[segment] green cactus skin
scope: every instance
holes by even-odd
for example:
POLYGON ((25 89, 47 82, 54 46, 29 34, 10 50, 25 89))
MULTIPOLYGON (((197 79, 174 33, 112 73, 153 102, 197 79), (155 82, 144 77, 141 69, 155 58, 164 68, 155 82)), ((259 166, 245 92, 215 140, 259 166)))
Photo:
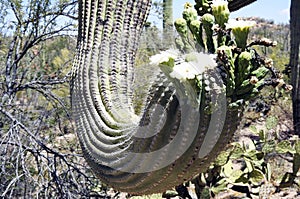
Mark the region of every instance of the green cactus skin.
POLYGON ((187 21, 183 18, 179 18, 175 20, 174 24, 177 31, 182 37, 187 37, 188 28, 187 23, 187 21))
POLYGON ((179 41, 175 41, 177 45, 179 45, 183 52, 189 52, 193 50, 191 44, 189 43, 188 32, 188 28, 187 21, 183 18, 179 18, 175 20, 174 24, 176 29, 179 34, 181 39, 179 41), (183 43, 183 47, 182 45, 183 43))
POLYGON ((254 76, 256 76, 259 80, 263 79, 269 72, 270 71, 269 69, 264 67, 261 67, 257 69, 250 73, 252 74, 249 75, 254 76))
POLYGON ((140 34, 150 7, 150 0, 125 1, 109 0, 98 2, 94 1, 80 0, 79 5, 79 25, 77 54, 74 62, 72 86, 72 108, 76 126, 76 131, 86 160, 94 172, 101 180, 105 184, 119 191, 127 192, 133 195, 141 195, 155 193, 160 193, 193 178, 200 172, 204 172, 218 154, 230 140, 237 127, 241 117, 241 112, 237 109, 227 109, 225 124, 221 131, 211 133, 219 135, 213 148, 205 157, 199 157, 200 146, 209 144, 204 142, 211 118, 210 112, 205 111, 211 104, 210 93, 213 80, 206 77, 205 82, 201 86, 200 104, 198 109, 194 109, 201 115, 201 120, 197 122, 194 117, 189 116, 184 124, 188 129, 178 135, 182 141, 177 147, 186 147, 185 139, 190 135, 188 127, 196 124, 198 128, 194 129, 198 132, 186 151, 171 164, 156 170, 136 173, 123 170, 125 168, 134 170, 148 165, 148 161, 159 163, 176 150, 165 151, 154 159, 143 161, 136 159, 132 152, 145 153, 157 150, 162 147, 177 134, 180 121, 181 107, 175 93, 174 85, 161 72, 148 84, 152 85, 145 106, 141 115, 135 115, 133 104, 134 62, 140 34), (147 122, 147 117, 160 107, 163 107, 166 112, 166 121, 163 127, 158 121, 153 128, 158 130, 156 134, 146 139, 135 137, 137 127, 143 127, 143 122, 147 122))
POLYGON ((201 19, 202 21, 203 26, 206 34, 207 40, 206 44, 208 52, 211 53, 215 53, 215 46, 213 38, 213 31, 212 29, 215 22, 215 20, 214 16, 208 13, 207 13, 203 15, 201 19))
POLYGON ((226 1, 224 4, 220 5, 216 5, 212 4, 212 14, 214 15, 216 22, 221 28, 225 28, 225 23, 227 23, 229 18, 230 12, 228 8, 228 4, 226 1))
MULTIPOLYGON (((162 72, 152 71, 155 75, 149 85, 149 91, 142 108, 141 114, 137 115, 134 110, 133 93, 134 75, 140 75, 135 73, 134 64, 139 38, 150 9, 150 0, 127 0, 123 1, 113 0, 95 1, 79 0, 79 27, 77 52, 73 67, 73 76, 71 88, 72 102, 72 108, 77 129, 76 130, 82 149, 83 155, 94 172, 101 180, 105 184, 119 191, 127 192, 133 195, 142 195, 163 192, 191 179, 206 169, 221 151, 225 150, 226 145, 231 139, 241 120, 242 116, 244 101, 256 96, 264 82, 268 69, 253 61, 256 57, 253 52, 245 47, 238 51, 231 46, 220 46, 217 50, 221 73, 225 73, 224 81, 226 94, 222 110, 215 111, 212 96, 218 94, 215 90, 217 83, 222 78, 208 70, 199 75, 194 79, 184 82, 183 88, 181 82, 173 80, 162 72), (197 108, 189 109, 185 118, 181 117, 184 107, 180 103, 180 98, 176 94, 183 95, 194 90, 190 89, 191 82, 197 85, 197 91, 187 97, 197 98, 197 108), (188 146, 184 153, 179 155, 173 162, 160 168, 155 167, 171 154, 177 155, 178 149, 188 146), (215 123, 221 130, 209 131, 210 122, 215 119, 212 113, 219 115, 225 114, 224 121, 220 119, 215 123), (137 130, 145 127, 144 133, 155 129, 155 134, 145 138, 137 137, 137 130), (181 142, 173 149, 163 147, 173 140, 175 136, 179 136, 181 142), (213 143, 211 151, 199 155, 202 147, 206 148, 212 143, 206 141, 207 136, 211 137, 213 143), (144 155, 157 151, 161 148, 165 149, 159 154, 147 159, 142 159, 144 155), (187 145, 186 141, 195 129, 196 134, 191 143, 187 145), (165 112, 155 118, 151 116, 162 107, 165 112), (156 169, 144 171, 140 169, 152 164, 156 169), (200 115, 201 120, 195 118, 192 111, 200 115), (179 131, 180 123, 185 127, 184 131, 179 131), (251 82, 251 77, 258 78, 251 82), (159 122, 164 119, 164 123, 159 122)), ((183 52, 189 52, 188 30, 190 29, 197 42, 202 45, 202 28, 204 28, 207 40, 205 44, 209 53, 215 53, 217 45, 214 41, 212 28, 215 23, 215 18, 210 13, 210 0, 198 0, 195 5, 202 9, 197 10, 201 17, 201 21, 197 21, 194 12, 186 11, 184 18, 176 20, 175 25, 180 37, 177 43, 181 46, 183 52)), ((171 68, 165 68, 167 73, 171 73, 171 68)), ((194 59, 187 56, 187 60, 194 59)))
POLYGON ((169 41, 169 40, 172 35, 173 31, 173 0, 163 0, 163 25, 164 39, 165 41, 169 41))
POLYGON ((254 85, 250 83, 250 79, 247 79, 243 81, 242 84, 241 84, 236 92, 236 95, 240 95, 249 94, 255 86, 254 85))
POLYGON ((237 58, 237 65, 235 73, 236 77, 236 84, 239 85, 243 80, 248 78, 250 71, 252 67, 251 61, 252 59, 252 54, 249 52, 245 51, 241 53, 240 53, 238 57, 237 58))
POLYGON ((175 41, 176 48, 180 50, 180 52, 185 52, 186 50, 185 49, 185 45, 181 37, 177 37, 176 36, 175 41))
POLYGON ((198 20, 195 20, 191 21, 191 22, 189 26, 190 29, 193 34, 195 41, 196 39, 197 44, 199 44, 201 48, 205 48, 204 42, 202 36, 203 38, 202 33, 202 25, 200 21, 198 20))
POLYGON ((195 8, 197 11, 200 17, 201 16, 202 16, 207 13, 210 13, 211 9, 210 6, 211 0, 195 0, 196 4, 195 3, 195 8))
POLYGON ((221 63, 225 68, 227 76, 226 79, 223 79, 224 83, 225 81, 226 83, 227 96, 232 96, 234 92, 236 86, 235 85, 235 77, 235 58, 232 51, 233 49, 232 47, 224 45, 223 45, 218 48, 217 49, 217 53, 220 58, 224 59, 221 63))
POLYGON ((192 7, 190 3, 186 3, 184 7, 185 7, 183 11, 182 16, 187 22, 188 26, 191 22, 192 21, 197 20, 198 16, 197 11, 192 7))

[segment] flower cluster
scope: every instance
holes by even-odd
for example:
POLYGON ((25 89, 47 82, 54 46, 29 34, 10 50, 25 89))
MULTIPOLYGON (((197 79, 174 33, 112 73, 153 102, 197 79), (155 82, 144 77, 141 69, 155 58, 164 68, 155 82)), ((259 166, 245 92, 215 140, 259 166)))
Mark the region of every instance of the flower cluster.
MULTIPOLYGON (((226 95, 232 103, 248 100, 255 97, 264 86, 268 84, 265 80, 268 74, 277 74, 272 71, 274 69, 272 60, 265 58, 261 58, 251 45, 262 45, 268 47, 273 47, 276 43, 265 39, 248 43, 248 36, 251 28, 255 26, 257 22, 233 19, 229 19, 230 13, 227 0, 205 0, 193 7, 189 2, 185 4, 182 18, 175 20, 175 27, 179 35, 175 41, 179 50, 178 51, 170 50, 162 52, 158 55, 151 57, 151 63, 158 65, 163 72, 173 81, 176 88, 182 86, 179 90, 186 89, 187 95, 194 98, 194 94, 191 94, 191 89, 199 90, 201 86, 200 79, 207 69, 212 68, 218 69, 226 90, 226 95), (215 54, 215 58, 211 57, 215 54)), ((271 83, 290 90, 291 87, 283 82, 282 78, 273 75, 271 83)))
POLYGON ((166 50, 168 51, 163 51, 159 54, 153 55, 155 56, 150 57, 150 64, 156 65, 161 67, 163 66, 167 66, 173 69, 171 71, 168 75, 172 78, 177 79, 181 81, 185 81, 191 79, 195 79, 197 75, 198 75, 202 74, 205 70, 211 68, 215 68, 217 65, 215 58, 215 56, 211 54, 201 53, 196 53, 196 52, 183 55, 179 55, 179 52, 175 50, 166 50), (177 64, 173 61, 177 59, 185 60, 182 62, 178 62, 177 64))

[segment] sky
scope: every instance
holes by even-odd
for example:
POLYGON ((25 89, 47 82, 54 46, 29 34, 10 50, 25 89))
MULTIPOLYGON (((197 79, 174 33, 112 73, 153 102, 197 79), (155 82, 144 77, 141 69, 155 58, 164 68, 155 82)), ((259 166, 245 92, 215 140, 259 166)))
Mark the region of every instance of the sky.
MULTIPOLYGON (((257 1, 231 14, 231 17, 235 18, 238 17, 247 17, 254 16, 272 20, 276 23, 289 23, 289 14, 290 0, 257 0, 257 1)), ((174 19, 175 19, 182 16, 181 15, 183 8, 184 3, 188 0, 173 0, 174 15, 174 19)), ((188 2, 193 2, 195 1, 191 0, 188 2)))
MULTIPOLYGON (((290 0, 257 0, 257 1, 235 12, 231 13, 231 17, 233 18, 240 17, 249 17, 254 16, 267 19, 272 20, 276 23, 282 23, 286 24, 289 23, 289 18, 290 0)), ((194 1, 192 0, 173 0, 173 14, 174 20, 177 18, 181 17, 181 16, 185 2, 189 2, 194 3, 194 1)), ((157 19, 156 19, 150 15, 149 20, 153 22, 159 27, 161 27, 161 20, 159 23, 157 19)))

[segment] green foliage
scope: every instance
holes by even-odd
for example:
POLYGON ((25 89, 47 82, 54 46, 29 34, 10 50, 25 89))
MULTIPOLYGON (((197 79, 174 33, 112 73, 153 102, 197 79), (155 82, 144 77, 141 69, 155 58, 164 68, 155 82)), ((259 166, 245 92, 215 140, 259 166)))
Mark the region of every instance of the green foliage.
POLYGON ((265 126, 265 130, 259 130, 254 126, 250 126, 249 128, 259 139, 252 140, 247 138, 246 142, 233 142, 228 149, 220 154, 205 174, 200 174, 199 178, 202 182, 202 186, 209 187, 210 193, 213 196, 219 193, 227 190, 234 186, 235 186, 240 193, 250 188, 248 193, 254 197, 259 197, 266 185, 267 187, 275 180, 272 174, 273 169, 268 161, 268 157, 280 154, 283 155, 291 156, 293 160, 292 163, 293 164, 292 173, 284 171, 286 173, 279 179, 280 183, 277 188, 283 188, 297 183, 296 177, 300 167, 300 139, 296 137, 290 140, 281 140, 267 137, 267 131, 270 127, 265 126), (247 187, 247 189, 242 189, 237 187, 247 187), (257 189, 257 187, 261 187, 261 189, 257 189))
POLYGON ((271 116, 267 118, 266 121, 266 127, 268 130, 272 129, 278 124, 278 120, 276 116, 271 116))

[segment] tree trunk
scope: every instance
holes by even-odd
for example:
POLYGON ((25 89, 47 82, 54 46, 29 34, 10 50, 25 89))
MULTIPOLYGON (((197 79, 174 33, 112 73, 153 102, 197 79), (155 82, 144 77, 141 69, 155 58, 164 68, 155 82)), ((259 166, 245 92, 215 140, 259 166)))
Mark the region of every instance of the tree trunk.
POLYGON ((289 64, 291 68, 292 72, 291 78, 292 78, 293 91, 292 93, 293 109, 294 131, 296 135, 300 135, 300 80, 300 76, 299 55, 300 33, 300 12, 299 14, 300 6, 300 1, 298 0, 291 0, 290 15, 290 28, 291 32, 290 49, 290 62, 289 64))

